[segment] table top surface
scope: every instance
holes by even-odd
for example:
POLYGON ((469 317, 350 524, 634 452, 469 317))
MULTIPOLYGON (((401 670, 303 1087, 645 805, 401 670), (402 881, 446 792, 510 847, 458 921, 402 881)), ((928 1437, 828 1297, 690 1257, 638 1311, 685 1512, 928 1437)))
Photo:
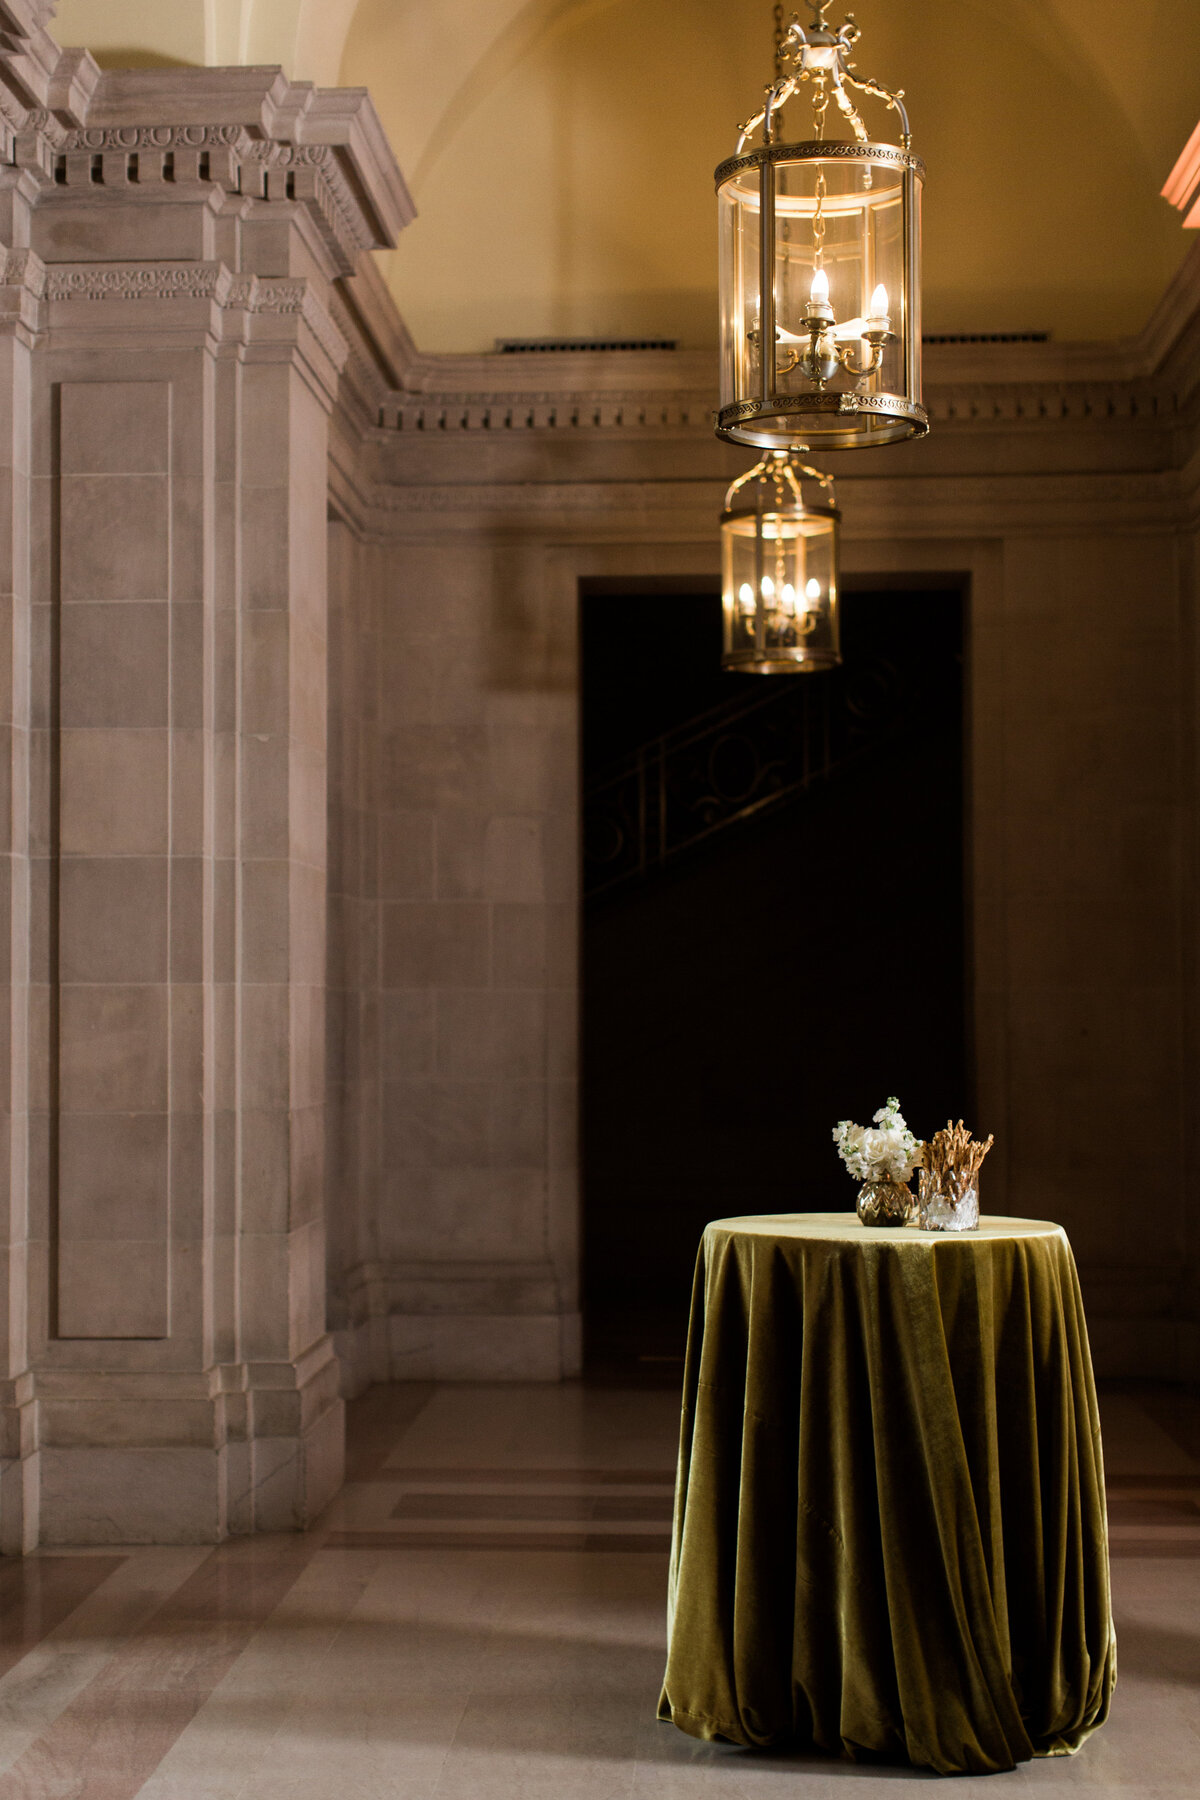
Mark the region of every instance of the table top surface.
POLYGON ((954 1242, 965 1243, 1063 1235, 1063 1228, 1054 1222, 985 1214, 976 1229, 965 1232, 927 1231, 911 1226, 865 1227, 854 1212, 837 1213, 802 1213, 732 1217, 711 1221, 705 1231, 723 1231, 731 1234, 797 1240, 925 1246, 954 1242))

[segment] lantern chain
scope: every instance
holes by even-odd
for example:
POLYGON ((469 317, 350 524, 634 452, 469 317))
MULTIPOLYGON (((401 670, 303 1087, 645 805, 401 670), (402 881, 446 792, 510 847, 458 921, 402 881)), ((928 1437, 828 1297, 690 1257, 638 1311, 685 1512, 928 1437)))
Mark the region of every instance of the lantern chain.
POLYGON ((815 76, 813 101, 814 119, 814 133, 817 141, 823 141, 825 130, 825 118, 829 102, 829 94, 826 73, 821 71, 815 76))
MULTIPOLYGON (((773 12, 774 22, 774 77, 776 88, 783 82, 788 54, 786 46, 789 31, 785 21, 785 8, 781 0, 775 0, 773 12)), ((820 142, 824 136, 826 115, 830 97, 826 72, 815 72, 813 101, 814 115, 814 136, 820 142)), ((828 3, 814 6, 819 15, 819 24, 823 29, 827 23, 824 15, 828 9, 828 3)))

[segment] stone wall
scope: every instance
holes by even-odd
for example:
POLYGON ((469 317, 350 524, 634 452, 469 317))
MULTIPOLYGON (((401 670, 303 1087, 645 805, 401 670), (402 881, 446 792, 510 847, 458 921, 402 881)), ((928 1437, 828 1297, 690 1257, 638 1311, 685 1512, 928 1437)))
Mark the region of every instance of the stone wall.
MULTIPOLYGON (((1194 1107, 1195 699, 1191 550, 1195 529, 1196 383, 1191 345, 1200 309, 1200 263, 1193 255, 1138 344, 933 346, 927 363, 934 432, 925 443, 836 460, 850 571, 901 587, 931 575, 963 575, 969 584, 971 1022, 978 1116, 1000 1141, 988 1170, 991 1209, 1061 1219, 1078 1248, 1098 1365, 1107 1373, 1175 1378, 1198 1372, 1196 1205, 1188 1152, 1194 1107)), ((679 355, 420 358, 400 347, 403 384, 384 396, 361 506, 386 591, 381 649, 381 1132, 373 1316, 386 1316, 392 1374, 558 1377, 573 1370, 578 1240, 576 1116, 578 587, 586 577, 709 577, 717 571, 714 523, 725 484, 746 462, 711 438, 707 362, 679 355)))

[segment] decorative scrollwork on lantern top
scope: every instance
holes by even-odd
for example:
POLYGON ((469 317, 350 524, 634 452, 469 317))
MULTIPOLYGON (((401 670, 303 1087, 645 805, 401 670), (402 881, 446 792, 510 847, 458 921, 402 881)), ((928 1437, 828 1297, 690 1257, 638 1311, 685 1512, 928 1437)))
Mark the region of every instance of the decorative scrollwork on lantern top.
POLYGON ((771 143, 778 113, 804 82, 814 83, 815 137, 820 140, 824 135, 825 115, 831 96, 848 122, 858 143, 869 141, 866 128, 846 85, 883 101, 900 115, 902 148, 910 147, 911 131, 902 90, 891 91, 873 79, 856 76, 850 54, 863 35, 851 13, 836 32, 829 27, 826 17, 833 0, 816 0, 814 21, 806 30, 795 15, 778 46, 777 59, 780 66, 791 60, 796 67, 766 89, 766 104, 739 128, 738 155, 759 125, 764 126, 764 142, 771 143))
POLYGON ((805 503, 802 481, 812 481, 819 489, 818 504, 831 508, 836 506, 834 479, 809 465, 797 463, 789 452, 777 451, 765 456, 751 469, 733 481, 726 493, 723 510, 727 513, 793 509, 804 510, 805 503))

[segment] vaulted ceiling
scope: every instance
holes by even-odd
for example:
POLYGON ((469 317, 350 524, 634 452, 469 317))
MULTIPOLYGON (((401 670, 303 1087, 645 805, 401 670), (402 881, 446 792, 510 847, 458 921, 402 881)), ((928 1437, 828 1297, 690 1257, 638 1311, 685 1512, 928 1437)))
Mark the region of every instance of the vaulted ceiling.
MULTIPOLYGON (((752 111, 772 67, 770 0, 170 0, 61 0, 55 29, 62 42, 88 44, 102 61, 281 62, 293 77, 369 87, 420 210, 384 269, 416 342, 426 351, 486 350, 497 336, 654 334, 701 347, 715 338, 715 212, 710 171, 735 146, 736 122, 752 111)), ((1188 243, 1159 190, 1200 114, 1200 3, 1188 0, 1004 0, 858 0, 859 71, 905 89, 914 123, 914 146, 926 157, 926 327, 937 332, 1051 331, 1059 340, 1124 336, 1140 330, 1188 243)), ((795 135, 808 135, 807 108, 791 107, 795 135)), ((874 108, 876 134, 888 136, 890 114, 874 108)))

